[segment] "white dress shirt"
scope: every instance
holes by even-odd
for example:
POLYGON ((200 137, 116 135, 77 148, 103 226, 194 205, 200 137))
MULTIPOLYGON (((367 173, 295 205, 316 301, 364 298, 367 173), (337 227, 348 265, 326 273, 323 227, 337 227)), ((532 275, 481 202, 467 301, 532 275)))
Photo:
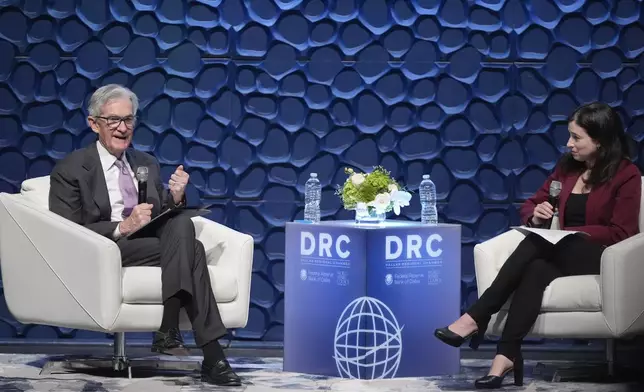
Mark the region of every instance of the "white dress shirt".
MULTIPOLYGON (((123 221, 123 217, 124 203, 119 184, 119 169, 115 164, 117 158, 106 150, 107 149, 97 140, 97 148, 101 164, 105 178, 111 207, 111 222, 119 222, 123 221)), ((124 162, 128 172, 132 178, 136 189, 138 190, 138 182, 132 169, 126 158, 124 162)), ((113 234, 115 240, 119 238, 121 235, 118 225, 113 234)))

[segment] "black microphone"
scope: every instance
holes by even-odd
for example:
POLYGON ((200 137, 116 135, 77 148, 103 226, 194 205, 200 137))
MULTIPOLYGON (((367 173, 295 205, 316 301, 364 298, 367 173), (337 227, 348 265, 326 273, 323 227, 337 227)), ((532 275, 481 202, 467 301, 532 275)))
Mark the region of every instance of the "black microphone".
POLYGON ((137 168, 136 176, 138 181, 138 204, 147 203, 147 190, 148 172, 148 168, 144 166, 141 166, 137 168))
POLYGON ((561 191, 561 186, 562 186, 561 182, 557 181, 552 181, 550 185, 548 202, 552 205, 553 209, 557 209, 559 200, 559 196, 561 191))
MULTIPOLYGON (((550 185, 549 191, 548 202, 552 205, 553 209, 553 217, 558 215, 558 209, 559 197, 561 190, 561 186, 562 186, 561 182, 557 181, 552 181, 550 185)), ((550 218, 546 223, 546 228, 550 228, 553 218, 550 218)))

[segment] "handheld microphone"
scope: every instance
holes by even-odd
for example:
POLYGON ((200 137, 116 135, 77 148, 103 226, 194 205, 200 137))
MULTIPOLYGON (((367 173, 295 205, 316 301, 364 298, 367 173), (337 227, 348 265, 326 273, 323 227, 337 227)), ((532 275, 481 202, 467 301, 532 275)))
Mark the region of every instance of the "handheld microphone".
POLYGON ((148 172, 148 168, 144 166, 141 166, 137 168, 136 176, 138 181, 138 204, 147 203, 147 190, 148 172))
POLYGON ((548 201, 552 206, 556 211, 558 207, 559 197, 561 190, 562 185, 561 182, 557 181, 552 181, 550 185, 548 201))
POLYGON ((554 219, 557 218, 557 227, 558 225, 558 209, 559 197, 561 190, 561 186, 562 186, 561 182, 557 181, 552 181, 550 185, 549 191, 548 202, 552 205, 553 209, 553 217, 548 220, 545 225, 546 228, 551 228, 554 219))

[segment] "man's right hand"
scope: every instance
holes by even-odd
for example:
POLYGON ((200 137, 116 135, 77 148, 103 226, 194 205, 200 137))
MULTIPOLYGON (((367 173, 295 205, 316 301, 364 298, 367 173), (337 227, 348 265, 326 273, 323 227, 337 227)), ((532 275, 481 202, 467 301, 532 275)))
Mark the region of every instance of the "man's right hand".
POLYGON ((126 235, 137 230, 141 227, 150 222, 153 204, 142 203, 135 206, 132 211, 129 217, 127 218, 119 224, 119 230, 122 235, 126 235))

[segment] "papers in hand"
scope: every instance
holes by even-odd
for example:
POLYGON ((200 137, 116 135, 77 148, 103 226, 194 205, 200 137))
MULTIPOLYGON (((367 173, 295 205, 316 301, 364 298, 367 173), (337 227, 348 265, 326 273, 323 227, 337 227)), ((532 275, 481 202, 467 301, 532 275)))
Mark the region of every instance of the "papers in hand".
POLYGON ((580 231, 558 230, 546 229, 534 228, 523 226, 515 226, 510 227, 526 235, 530 232, 534 233, 540 236, 553 244, 555 244, 565 237, 574 234, 578 233, 588 235, 588 234, 580 231))

